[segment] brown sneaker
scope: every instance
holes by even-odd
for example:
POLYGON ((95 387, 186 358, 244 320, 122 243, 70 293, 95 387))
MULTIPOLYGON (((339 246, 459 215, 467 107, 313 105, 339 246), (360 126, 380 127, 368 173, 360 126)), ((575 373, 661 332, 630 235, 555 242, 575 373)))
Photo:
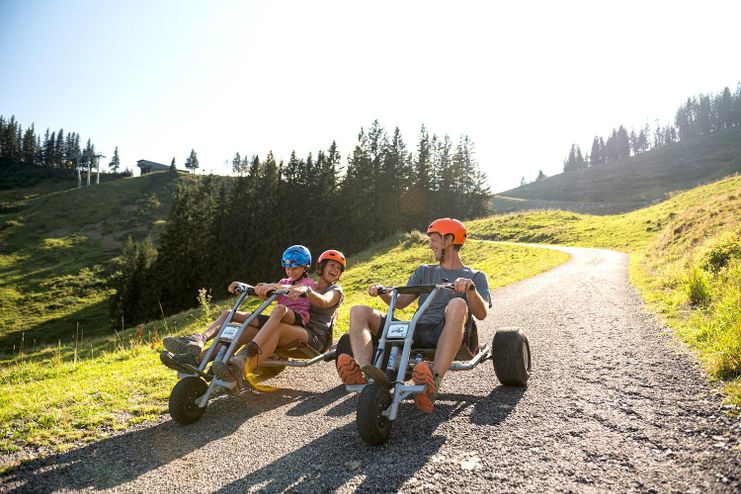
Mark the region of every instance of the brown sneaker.
POLYGON ((417 385, 425 385, 425 389, 422 393, 416 394, 414 398, 416 407, 427 414, 432 412, 439 385, 439 376, 435 375, 430 368, 428 362, 424 361, 414 367, 412 375, 413 382, 417 385))
POLYGON ((177 337, 169 336, 164 338, 162 341, 164 348, 174 354, 184 354, 186 353, 195 356, 199 355, 203 348, 205 341, 205 337, 201 334, 194 334, 192 335, 177 337))
POLYGON ((347 385, 368 384, 359 364, 352 356, 343 353, 338 356, 336 364, 338 373, 343 383, 347 385))

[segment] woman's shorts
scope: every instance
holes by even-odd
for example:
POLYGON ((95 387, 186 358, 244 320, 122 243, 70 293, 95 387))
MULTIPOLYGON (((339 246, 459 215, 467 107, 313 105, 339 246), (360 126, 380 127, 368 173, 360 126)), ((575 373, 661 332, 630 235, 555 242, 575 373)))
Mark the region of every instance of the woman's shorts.
POLYGON ((313 330, 308 328, 303 328, 307 331, 308 344, 313 348, 319 352, 324 352, 329 345, 327 345, 327 340, 326 336, 319 333, 313 330))

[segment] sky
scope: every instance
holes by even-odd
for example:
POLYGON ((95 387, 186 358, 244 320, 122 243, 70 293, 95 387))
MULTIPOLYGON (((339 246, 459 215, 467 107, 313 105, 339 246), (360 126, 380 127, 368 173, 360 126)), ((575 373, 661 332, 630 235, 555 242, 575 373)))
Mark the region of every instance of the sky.
POLYGON ((47 128, 78 132, 109 159, 117 145, 123 167, 134 168, 139 158, 169 164, 173 156, 181 168, 192 147, 198 154, 202 173, 228 174, 234 154, 265 156, 270 149, 278 159, 287 159, 294 149, 301 158, 337 143, 344 158, 350 154, 360 131, 377 119, 390 134, 398 126, 409 148, 415 149, 422 123, 432 135, 470 136, 493 193, 518 186, 522 177, 532 181, 541 169, 548 176, 560 173, 572 142, 589 152, 594 135, 606 136, 619 124, 634 128, 672 121, 679 105, 691 96, 735 88, 741 79, 741 39, 738 35, 741 2, 708 0, 697 2, 632 1, 454 2, 377 0, 370 2, 334 1, 162 1, 0 0, 0 116, 15 116, 24 128, 34 122, 38 134, 47 128))

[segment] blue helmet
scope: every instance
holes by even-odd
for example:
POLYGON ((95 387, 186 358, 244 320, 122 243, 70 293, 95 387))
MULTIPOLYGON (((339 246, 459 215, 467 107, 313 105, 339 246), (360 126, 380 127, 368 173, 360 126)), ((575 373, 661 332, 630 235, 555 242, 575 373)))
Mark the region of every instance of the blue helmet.
POLYGON ((285 268, 292 267, 302 267, 311 266, 312 260, 310 251, 304 245, 293 245, 285 250, 282 256, 281 266, 285 268))

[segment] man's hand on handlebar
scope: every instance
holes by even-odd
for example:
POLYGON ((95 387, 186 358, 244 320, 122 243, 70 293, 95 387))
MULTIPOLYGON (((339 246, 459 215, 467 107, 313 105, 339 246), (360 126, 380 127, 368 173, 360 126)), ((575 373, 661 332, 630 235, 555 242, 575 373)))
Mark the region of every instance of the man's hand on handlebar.
POLYGON ((383 288, 383 285, 376 283, 371 285, 368 288, 368 292, 370 296, 375 297, 381 295, 377 292, 379 292, 379 290, 383 288))
POLYGON ((456 279, 453 284, 454 290, 457 292, 465 292, 475 290, 475 285, 472 279, 466 278, 461 278, 456 279))

